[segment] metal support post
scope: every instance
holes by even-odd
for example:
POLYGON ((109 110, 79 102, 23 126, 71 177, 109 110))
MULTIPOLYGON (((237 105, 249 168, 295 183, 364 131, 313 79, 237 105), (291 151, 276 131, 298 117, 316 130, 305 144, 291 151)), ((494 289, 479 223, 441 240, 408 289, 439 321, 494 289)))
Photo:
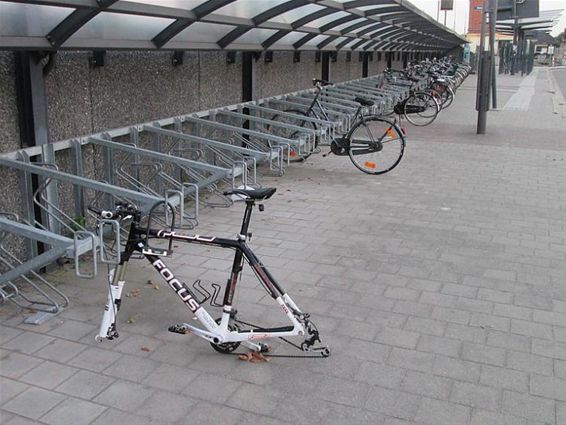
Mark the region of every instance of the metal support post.
POLYGON ((330 52, 326 51, 322 53, 322 58, 321 62, 322 68, 321 75, 321 79, 326 81, 330 81, 331 76, 330 67, 330 52))
POLYGON ((364 78, 368 77, 369 59, 369 55, 367 52, 363 52, 362 55, 362 61, 363 59, 362 68, 362 78, 364 78))
POLYGON ((491 68, 490 66, 491 82, 492 108, 497 108, 497 95, 496 80, 495 57, 495 46, 496 26, 497 14, 498 0, 490 0, 489 16, 490 22, 490 31, 489 35, 490 45, 490 56, 491 68))
MULTIPOLYGON (((242 101, 246 102, 254 100, 255 95, 256 77, 255 79, 256 72, 255 65, 256 61, 254 52, 244 51, 246 52, 242 52, 242 101)), ((246 120, 243 124, 244 129, 250 129, 250 121, 246 120)), ((245 107, 242 112, 247 115, 251 112, 245 107)), ((243 135, 244 140, 249 140, 249 135, 243 135)), ((242 147, 247 147, 247 143, 243 143, 242 147)))
POLYGON ((479 52, 479 62, 478 77, 476 101, 476 110, 478 111, 477 130, 477 134, 486 134, 487 111, 489 106, 489 86, 490 81, 489 76, 490 72, 490 68, 485 65, 490 65, 485 50, 485 45, 487 4, 487 0, 484 0, 482 10, 481 34, 479 52))
POLYGON ((48 143, 48 130, 47 107, 43 74, 44 71, 40 56, 37 52, 21 51, 15 51, 16 77, 16 90, 18 102, 20 137, 22 147, 36 146, 48 143))
MULTIPOLYGON (((16 72, 16 93, 18 109, 18 115, 20 134, 20 147, 40 146, 48 143, 48 128, 47 105, 44 78, 44 68, 41 62, 41 56, 38 52, 28 51, 18 51, 14 53, 16 72)), ((31 198, 29 202, 24 203, 29 208, 25 212, 27 220, 31 222, 42 222, 42 216, 41 209, 30 201, 33 194, 41 183, 38 176, 34 175, 30 178, 27 194, 31 198)), ((44 248, 43 243, 30 240, 29 250, 32 255, 42 254, 44 248)), ((32 161, 37 160, 33 157, 32 161)))
POLYGON ((519 53, 518 42, 518 32, 519 24, 518 26, 517 4, 517 0, 512 0, 512 15, 514 20, 513 29, 513 54, 511 68, 511 75, 515 75, 517 59, 519 53))
POLYGON ((255 94, 255 52, 247 51, 242 52, 242 101, 246 102, 254 100, 255 94))

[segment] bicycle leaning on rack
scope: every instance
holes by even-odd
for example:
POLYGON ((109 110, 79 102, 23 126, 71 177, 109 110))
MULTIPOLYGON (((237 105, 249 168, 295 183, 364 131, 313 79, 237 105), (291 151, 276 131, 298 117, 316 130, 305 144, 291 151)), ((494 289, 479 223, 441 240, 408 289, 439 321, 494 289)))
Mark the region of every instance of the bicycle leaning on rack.
MULTIPOLYGON (((354 165, 360 170, 369 174, 384 174, 395 168, 401 160, 405 150, 405 138, 403 132, 395 121, 378 115, 364 113, 364 108, 371 108, 375 102, 359 96, 353 100, 359 104, 348 128, 345 132, 339 134, 330 142, 331 153, 338 156, 348 156, 354 165)), ((326 121, 332 121, 321 99, 323 92, 322 88, 332 83, 318 79, 312 79, 316 90, 315 96, 309 107, 305 110, 291 109, 283 110, 287 115, 274 115, 271 120, 289 122, 302 127, 317 129, 316 123, 308 120, 301 120, 301 116, 314 118, 326 121), (296 118, 288 118, 288 113, 295 114, 296 118)), ((280 136, 292 139, 298 137, 298 131, 274 128, 273 131, 280 136)), ((303 160, 309 157, 310 153, 301 156, 297 155, 297 159, 303 160)), ((318 140, 314 147, 318 148, 318 140)))
MULTIPOLYGON (((147 226, 141 226, 142 214, 133 204, 119 203, 112 212, 89 207, 104 222, 131 222, 126 243, 119 257, 119 264, 108 272, 109 291, 107 303, 96 340, 118 338, 116 320, 121 304, 121 296, 125 282, 127 264, 134 254, 142 254, 178 296, 200 323, 201 327, 186 322, 170 326, 169 331, 182 334, 191 333, 209 342, 216 351, 228 354, 233 353, 241 344, 256 352, 265 353, 270 347, 262 341, 277 338, 310 355, 280 355, 276 357, 329 357, 330 350, 321 344, 319 333, 308 313, 302 311, 291 297, 274 278, 246 243, 252 236, 248 232, 252 211, 256 202, 268 199, 276 192, 275 187, 252 190, 235 189, 225 192, 225 196, 236 195, 245 199, 246 207, 240 232, 235 239, 176 233, 173 225, 165 229, 151 229, 152 217, 156 215, 170 214, 171 223, 175 223, 174 211, 163 201, 156 204, 147 215, 147 226), (236 250, 231 271, 225 288, 223 302, 216 301, 221 289, 219 284, 212 284, 212 294, 197 281, 190 288, 176 276, 161 258, 172 254, 172 242, 181 242, 236 250), (245 260, 263 287, 287 317, 291 325, 276 327, 262 327, 240 320, 233 302, 245 260), (222 307, 221 317, 214 318, 204 307, 207 301, 213 307, 222 307), (169 241, 168 249, 149 246, 149 239, 159 239, 169 241), (295 343, 288 337, 301 337, 302 341, 295 343)), ((264 206, 259 203, 259 210, 263 212, 264 206)))
POLYGON ((407 121, 416 126, 424 126, 428 125, 434 121, 441 109, 440 105, 435 97, 431 94, 423 90, 419 90, 418 85, 422 79, 410 75, 407 70, 400 70, 386 69, 383 73, 384 78, 376 87, 380 89, 387 87, 397 87, 410 88, 409 96, 397 103, 386 115, 397 114, 400 118, 404 117, 407 121))

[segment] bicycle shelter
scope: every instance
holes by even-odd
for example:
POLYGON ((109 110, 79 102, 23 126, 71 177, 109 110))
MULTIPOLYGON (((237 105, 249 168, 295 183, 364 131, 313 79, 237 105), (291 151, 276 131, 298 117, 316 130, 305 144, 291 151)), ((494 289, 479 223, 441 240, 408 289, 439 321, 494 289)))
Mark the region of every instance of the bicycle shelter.
POLYGON ((21 135, 27 146, 0 153, 0 167, 9 174, 21 193, 21 202, 1 206, 0 260, 5 266, 0 279, 0 303, 18 298, 18 281, 44 280, 33 287, 50 304, 46 310, 36 301, 27 304, 30 308, 55 313, 68 302, 62 293, 58 302, 43 292, 51 285, 36 273, 63 255, 73 259, 80 277, 93 277, 97 261, 113 262, 117 259, 104 249, 103 237, 119 241, 122 230, 116 222, 98 226, 86 208, 90 205, 108 207, 117 201, 129 201, 146 211, 161 200, 174 207, 180 228, 195 228, 202 205, 229 207, 234 200, 223 195, 223 188, 260 187, 263 171, 283 175, 294 153, 313 153, 317 141, 324 145, 349 127, 359 104, 354 99, 361 95, 375 103, 366 112, 382 113, 409 95, 409 88, 381 85, 384 77, 376 72, 369 76, 368 65, 372 52, 397 52, 397 58, 416 59, 437 52, 446 52, 466 41, 402 0, 373 1, 263 0, 260 7, 250 0, 192 0, 164 5, 159 1, 31 1, 0 1, 0 16, 4 16, 0 30, 0 50, 16 50, 17 58, 31 91, 20 90, 19 96, 28 96, 30 112, 21 116, 29 118, 30 132, 21 135), (183 63, 184 52, 199 50, 225 51, 228 64, 236 51, 242 51, 242 102, 156 119, 93 132, 89 135, 48 142, 44 113, 32 105, 46 98, 43 80, 53 65, 55 52, 80 50, 94 52, 89 64, 94 71, 104 65, 104 51, 116 49, 173 51, 173 67, 183 63), (254 94, 254 65, 263 50, 265 64, 275 51, 292 51, 300 62, 300 51, 316 51, 315 63, 322 63, 322 78, 328 79, 328 67, 339 51, 360 52, 363 76, 323 87, 320 99, 328 114, 328 120, 293 114, 285 110, 305 111, 315 98, 315 89, 307 88, 260 98, 254 94), (292 131, 293 138, 278 136, 279 129, 292 131), (80 270, 81 258, 90 260, 88 270, 80 270), (310 121, 311 127, 299 125, 310 121))

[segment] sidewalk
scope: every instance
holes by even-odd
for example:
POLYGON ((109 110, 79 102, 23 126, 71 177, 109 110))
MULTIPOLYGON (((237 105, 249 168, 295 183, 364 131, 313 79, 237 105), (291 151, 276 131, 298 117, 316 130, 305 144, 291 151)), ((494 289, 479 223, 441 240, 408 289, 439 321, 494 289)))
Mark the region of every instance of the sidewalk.
MULTIPOLYGON (((345 158, 315 156, 304 164, 293 164, 284 177, 263 179, 264 186, 277 185, 278 191, 252 219, 252 245, 273 274, 310 315, 333 352, 329 359, 274 359, 269 363, 254 364, 216 353, 203 340, 166 332, 169 325, 188 319, 187 310, 148 265, 130 266, 119 322, 120 339, 96 343, 94 339, 107 296, 103 270, 96 280, 78 280, 70 271, 53 276, 71 300, 71 308, 39 327, 21 324, 25 315, 9 304, 0 306, 0 424, 102 425, 187 424, 548 425, 566 425, 566 139, 566 120, 552 113, 552 100, 546 70, 537 70, 534 94, 523 111, 504 107, 521 88, 521 76, 499 78, 499 110, 488 113, 488 135, 476 137, 475 76, 470 76, 458 92, 455 103, 427 128, 410 127, 406 153, 399 167, 386 176, 364 176, 345 158), (160 286, 147 285, 148 278, 160 286)), ((225 252, 187 246, 176 246, 171 268, 187 279, 225 283, 231 263, 225 252)), ((254 286, 248 272, 237 302, 243 320, 275 322, 278 313, 262 289, 254 286)), ((244 210, 238 205, 228 209, 204 210, 197 233, 234 236, 244 210)), ((278 353, 300 354, 278 344, 278 353)))

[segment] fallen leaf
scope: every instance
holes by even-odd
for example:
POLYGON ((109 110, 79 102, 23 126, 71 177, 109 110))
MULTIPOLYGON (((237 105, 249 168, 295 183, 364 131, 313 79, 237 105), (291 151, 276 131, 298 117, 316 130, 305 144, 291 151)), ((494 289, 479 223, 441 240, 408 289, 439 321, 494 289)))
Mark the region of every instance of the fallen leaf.
POLYGON ((245 354, 241 354, 238 356, 239 360, 246 361, 253 363, 264 362, 270 362, 272 358, 266 357, 261 353, 255 351, 251 351, 245 354))
POLYGON ((137 297, 140 293, 140 289, 138 288, 134 288, 136 289, 133 289, 125 295, 128 297, 137 297))
POLYGON ((239 360, 248 361, 252 360, 251 359, 251 353, 246 353, 248 354, 241 354, 238 356, 239 360))
POLYGON ((150 352, 150 349, 148 347, 142 346, 141 349, 141 351, 148 352, 150 352))
POLYGON ((160 288, 158 284, 154 284, 153 287, 154 290, 159 290, 160 288))

